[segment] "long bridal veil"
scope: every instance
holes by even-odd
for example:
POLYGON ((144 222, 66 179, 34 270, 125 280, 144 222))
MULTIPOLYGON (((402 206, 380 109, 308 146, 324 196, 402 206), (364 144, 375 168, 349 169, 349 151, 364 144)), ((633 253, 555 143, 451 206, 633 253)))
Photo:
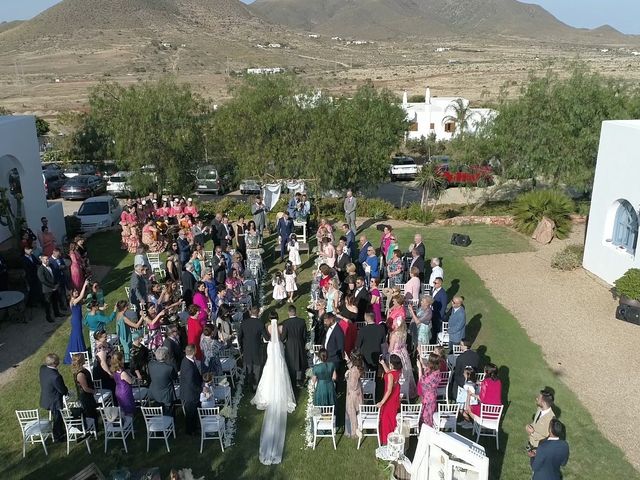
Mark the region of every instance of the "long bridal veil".
POLYGON ((266 465, 277 464, 281 462, 286 430, 287 413, 293 412, 296 407, 295 399, 284 355, 284 348, 279 339, 278 326, 277 320, 271 320, 271 339, 267 347, 267 360, 255 396, 251 401, 259 410, 265 410, 260 439, 259 459, 262 464, 266 465))

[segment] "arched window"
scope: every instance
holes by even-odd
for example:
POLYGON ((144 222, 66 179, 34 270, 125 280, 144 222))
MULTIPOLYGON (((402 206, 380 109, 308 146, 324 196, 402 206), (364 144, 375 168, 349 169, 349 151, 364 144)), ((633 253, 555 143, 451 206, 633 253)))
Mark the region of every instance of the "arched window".
POLYGON ((621 200, 617 209, 613 227, 612 243, 617 247, 622 247, 629 253, 634 254, 636 249, 639 225, 638 224, 638 216, 629 202, 621 200))

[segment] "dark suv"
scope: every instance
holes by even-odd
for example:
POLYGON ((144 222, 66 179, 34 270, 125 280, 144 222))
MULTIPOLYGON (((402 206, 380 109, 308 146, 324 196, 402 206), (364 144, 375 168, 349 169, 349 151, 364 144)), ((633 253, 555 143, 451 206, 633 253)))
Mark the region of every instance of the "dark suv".
POLYGON ((46 197, 51 199, 59 197, 61 193, 61 189, 67 180, 67 178, 61 170, 53 169, 47 169, 42 172, 44 183, 46 197))

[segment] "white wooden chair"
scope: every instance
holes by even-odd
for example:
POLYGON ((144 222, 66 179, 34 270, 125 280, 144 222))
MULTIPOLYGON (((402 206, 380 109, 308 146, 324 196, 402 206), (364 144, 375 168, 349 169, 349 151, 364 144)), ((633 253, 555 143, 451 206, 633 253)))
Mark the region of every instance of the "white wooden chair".
POLYGON ((239 374, 238 368, 237 367, 237 363, 236 359, 232 356, 222 357, 221 355, 220 360, 221 364, 223 373, 229 378, 231 382, 233 387, 235 388, 235 381, 239 374))
POLYGON ((134 377, 134 381, 132 385, 133 394, 135 402, 137 406, 147 406, 149 401, 149 390, 147 387, 143 386, 141 381, 134 377))
POLYGON ((409 430, 409 436, 418 436, 420 431, 420 423, 423 407, 421 403, 418 404, 401 404, 400 411, 398 415, 398 421, 399 425, 405 425, 409 430))
POLYGON ((463 354, 463 347, 460 345, 453 345, 453 355, 457 358, 462 352, 463 354))
POLYGON ((476 442, 477 444, 481 436, 494 437, 496 442, 496 449, 499 450, 499 427, 503 409, 503 405, 499 405, 481 404, 480 417, 474 417, 473 428, 473 434, 476 434, 476 442))
POLYGON ((313 364, 315 365, 319 363, 320 363, 320 361, 318 355, 319 351, 323 348, 323 345, 313 345, 313 364))
POLYGON ((216 402, 227 406, 231 406, 231 388, 228 381, 226 375, 220 376, 214 376, 213 380, 214 386, 213 391, 213 395, 216 402))
POLYGON ((405 289, 405 283, 395 283, 397 284, 393 285, 393 288, 395 288, 399 289, 401 295, 404 295, 405 289))
POLYGON ((91 375, 92 373, 91 362, 91 358, 88 351, 84 351, 74 352, 70 352, 70 358, 72 358, 73 360, 74 355, 80 355, 85 358, 84 359, 83 367, 89 371, 91 375))
POLYGON ((102 418, 104 428, 105 440, 105 453, 107 453, 108 443, 109 440, 122 440, 125 451, 128 454, 126 439, 130 434, 135 440, 135 435, 133 427, 133 417, 123 415, 122 410, 118 407, 113 407, 102 407, 98 408, 102 418))
POLYGON ((32 410, 16 410, 15 412, 19 422, 23 438, 22 442, 23 446, 22 452, 23 459, 26 454, 26 447, 27 443, 34 444, 41 443, 45 453, 48 457, 48 452, 45 443, 49 437, 53 440, 53 436, 51 423, 47 420, 41 420, 38 409, 32 410))
POLYGON ((163 415, 162 407, 141 407, 147 430, 147 453, 149 450, 149 444, 151 439, 164 439, 168 454, 170 451, 168 439, 172 434, 174 439, 176 438, 175 426, 173 417, 163 415))
POLYGON ((479 385, 483 380, 484 382, 485 377, 485 373, 483 372, 479 373, 476 373, 476 384, 478 384, 479 385))
POLYGON ((433 290, 431 286, 427 283, 422 283, 421 288, 421 294, 424 295, 431 295, 431 294, 433 290))
POLYGON ((448 324, 448 322, 442 322, 442 331, 438 333, 437 338, 439 344, 445 347, 447 347, 449 343, 448 324))
POLYGON ((434 352, 435 350, 439 345, 435 344, 431 345, 419 345, 418 347, 420 356, 423 358, 428 358, 429 354, 434 352))
POLYGON ((442 404, 438 404, 438 411, 434 412, 433 417, 433 425, 436 430, 443 431, 447 430, 455 433, 457 430, 457 419, 460 409, 460 405, 456 403, 450 404, 442 404))
POLYGON ((335 435, 336 431, 334 406, 320 406, 315 408, 316 412, 313 416, 313 431, 314 429, 313 449, 315 450, 317 438, 323 437, 332 439, 334 450, 336 450, 336 442, 335 435))
POLYGON ((84 439, 88 453, 91 454, 91 449, 89 443, 90 434, 96 434, 95 429, 91 432, 86 426, 84 416, 82 415, 78 418, 73 418, 68 407, 60 410, 65 427, 66 432, 67 454, 69 456, 71 442, 75 443, 80 440, 84 439))
POLYGON ((160 253, 147 253, 146 255, 150 266, 151 266, 152 273, 156 274, 163 279, 165 278, 166 272, 163 264, 160 258, 160 253))
POLYGON ((357 449, 359 449, 363 438, 367 436, 377 436, 378 446, 380 446, 379 429, 379 418, 380 410, 377 405, 360 405, 358 417, 358 427, 362 434, 359 438, 358 441, 357 449))
POLYGON ((376 392, 376 377, 375 379, 376 371, 365 371, 363 376, 361 378, 361 382, 363 393, 363 399, 365 403, 375 404, 376 392))
POLYGON ((131 297, 131 288, 128 286, 124 286, 125 291, 127 299, 127 301, 129 301, 131 297))
POLYGON ((401 373, 399 380, 400 388, 400 400, 402 404, 409 404, 409 390, 410 382, 405 379, 404 373, 401 373))
POLYGON ((225 431, 225 419, 219 413, 219 407, 215 407, 213 408, 198 408, 198 413, 200 421, 201 431, 201 437, 200 454, 203 450, 203 445, 205 440, 218 439, 222 450, 224 453, 224 448, 223 439, 225 431))
POLYGON ((437 388, 437 397, 438 401, 444 401, 448 403, 448 387, 451 371, 447 371, 445 372, 439 372, 440 377, 440 381, 437 388))
POLYGON ((113 396, 110 390, 102 388, 102 381, 98 379, 93 381, 95 394, 94 395, 97 403, 104 407, 113 406, 113 396))
POLYGON ((205 261, 206 262, 210 261, 213 257, 214 255, 214 251, 212 250, 203 250, 205 261))

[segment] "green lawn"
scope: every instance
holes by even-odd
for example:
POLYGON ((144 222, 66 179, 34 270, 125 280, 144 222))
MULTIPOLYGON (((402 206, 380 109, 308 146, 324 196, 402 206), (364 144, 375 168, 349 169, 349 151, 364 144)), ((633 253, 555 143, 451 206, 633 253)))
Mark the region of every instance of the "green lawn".
MULTIPOLYGON (((14 412, 15 408, 31 408, 38 404, 37 370, 45 354, 50 351, 64 354, 70 328, 65 324, 58 329, 39 351, 27 360, 20 380, 6 386, 0 393, 0 412, 5 420, 5 426, 0 433, 0 451, 4 453, 0 471, 3 478, 66 478, 93 461, 106 473, 122 464, 137 468, 156 466, 161 467, 164 479, 171 467, 191 467, 196 475, 203 475, 207 478, 250 479, 283 479, 366 478, 370 480, 388 478, 384 465, 374 459, 374 439, 368 438, 358 452, 355 441, 338 437, 338 450, 334 451, 329 441, 323 440, 314 451, 304 449, 304 424, 306 392, 300 392, 298 409, 289 417, 283 464, 271 467, 262 466, 257 458, 262 415, 249 404, 251 392, 246 389, 239 411, 236 445, 222 454, 216 442, 207 442, 203 456, 199 454, 199 439, 184 436, 182 416, 177 418, 178 438, 171 441, 171 454, 167 454, 161 442, 153 442, 150 453, 145 453, 144 426, 140 419, 136 422, 137 439, 129 442, 128 456, 114 441, 106 457, 103 453, 103 441, 93 444, 94 455, 89 456, 82 445, 75 446, 68 458, 62 445, 51 446, 48 458, 38 446, 28 449, 26 460, 21 458, 20 434, 14 412)), ((463 256, 523 251, 529 248, 527 239, 508 229, 486 226, 450 228, 420 228, 427 246, 427 256, 444 256, 445 283, 451 294, 458 292, 465 296, 469 322, 468 331, 477 337, 477 343, 485 358, 501 366, 501 376, 508 402, 501 437, 501 451, 496 453, 494 442, 481 440, 491 459, 491 478, 524 479, 529 477, 528 459, 522 451, 527 438, 523 428, 533 414, 535 393, 544 385, 556 388, 558 405, 562 410, 561 418, 568 427, 568 439, 572 450, 570 462, 565 471, 565 479, 640 478, 618 449, 605 439, 594 426, 592 419, 577 398, 547 366, 538 347, 531 342, 514 317, 492 298, 480 279, 465 263, 463 256), (467 248, 449 246, 450 235, 454 232, 470 234, 473 244, 467 248)), ((88 247, 94 264, 115 264, 104 284, 108 302, 112 305, 125 294, 121 287, 130 275, 132 257, 120 252, 118 234, 102 234, 92 238, 88 247)), ((297 307, 303 315, 308 296, 310 268, 302 272, 297 307)), ((397 230, 400 246, 408 246, 416 229, 397 230)), ((60 367, 68 386, 72 385, 68 367, 60 367)), ((367 232, 375 245, 380 234, 371 227, 367 232)), ((281 318, 285 317, 286 306, 278 310, 281 318)), ((269 261, 272 273, 277 268, 269 261)))

